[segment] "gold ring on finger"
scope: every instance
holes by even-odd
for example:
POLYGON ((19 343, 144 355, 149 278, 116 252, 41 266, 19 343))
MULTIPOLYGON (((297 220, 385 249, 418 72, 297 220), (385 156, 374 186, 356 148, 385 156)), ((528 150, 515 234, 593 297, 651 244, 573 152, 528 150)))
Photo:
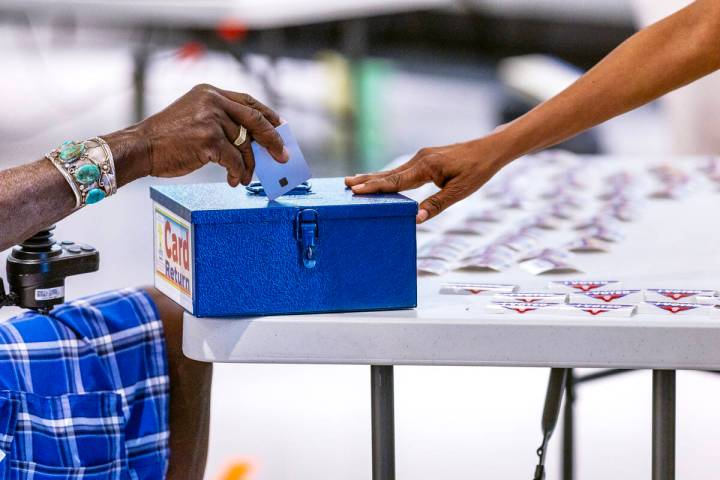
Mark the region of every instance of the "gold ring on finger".
POLYGON ((233 142, 235 146, 240 147, 246 141, 247 137, 247 130, 244 126, 240 126, 239 134, 238 135, 235 141, 233 142))

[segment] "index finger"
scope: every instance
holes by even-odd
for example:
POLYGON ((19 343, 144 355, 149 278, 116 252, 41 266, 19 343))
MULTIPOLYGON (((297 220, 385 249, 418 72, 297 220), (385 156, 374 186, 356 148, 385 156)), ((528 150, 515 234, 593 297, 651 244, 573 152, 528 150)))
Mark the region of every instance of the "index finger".
POLYGON ((427 181, 422 178, 419 171, 415 168, 411 168, 400 172, 389 174, 383 177, 370 180, 364 183, 359 184, 352 187, 353 193, 358 194, 383 193, 393 193, 419 187, 427 181))
POLYGON ((421 202, 419 206, 419 210, 416 219, 418 224, 422 223, 438 215, 452 205, 465 198, 470 194, 470 190, 464 188, 456 181, 449 183, 438 192, 421 202))
POLYGON ((221 100, 223 108, 233 121, 246 128, 255 140, 261 145, 266 148, 269 152, 278 162, 283 163, 288 161, 289 155, 284 146, 283 139, 268 120, 264 116, 260 111, 243 104, 237 103, 222 96, 221 100))
POLYGON ((360 174, 353 176, 345 177, 345 185, 348 187, 353 187, 365 183, 369 181, 383 178, 406 170, 411 167, 411 160, 393 169, 385 171, 365 174, 360 174))
POLYGON ((281 124, 281 120, 278 114, 273 110, 264 104, 248 94, 242 93, 219 89, 219 91, 222 95, 230 100, 257 110, 275 127, 279 126, 281 124))

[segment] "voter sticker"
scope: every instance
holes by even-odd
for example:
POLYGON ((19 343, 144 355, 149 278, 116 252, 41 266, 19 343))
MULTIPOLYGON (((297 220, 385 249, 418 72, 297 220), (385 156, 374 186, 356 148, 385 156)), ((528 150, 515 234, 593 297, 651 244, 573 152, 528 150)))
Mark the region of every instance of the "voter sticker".
POLYGON ((622 241, 625 235, 618 229, 612 227, 600 226, 588 229, 585 233, 588 236, 592 238, 596 238, 603 241, 616 243, 622 241))
POLYGON ((468 215, 467 220, 477 222, 496 223, 502 221, 502 215, 497 210, 493 209, 487 209, 483 210, 472 212, 468 215))
POLYGON ((581 237, 574 240, 565 245, 565 248, 570 251, 580 253, 604 253, 610 251, 606 242, 595 237, 581 237))
POLYGON ((48 301, 63 298, 65 294, 64 287, 61 286, 52 288, 40 289, 35 290, 35 301, 48 301))
POLYGON ((447 235, 426 244, 418 250, 417 256, 419 260, 424 258, 431 259, 438 259, 446 261, 453 261, 461 257, 462 253, 468 249, 470 245, 468 241, 453 235, 447 235))
POLYGON ((487 305, 486 309, 489 313, 510 314, 519 314, 523 315, 537 313, 556 313, 559 304, 541 303, 507 302, 502 302, 500 303, 492 303, 487 305))
POLYGON ((493 284, 471 283, 445 283, 441 285, 440 294, 461 295, 490 295, 498 293, 511 293, 517 290, 517 285, 503 284, 493 284))
POLYGON ((647 289, 645 299, 649 301, 682 301, 688 303, 694 302, 698 296, 705 297, 710 297, 714 296, 716 292, 712 290, 696 290, 674 289, 647 289))
POLYGON ((720 310, 712 306, 695 303, 661 302, 648 302, 650 301, 644 303, 649 309, 645 309, 645 313, 656 313, 665 312, 672 315, 693 316, 716 317, 720 316, 720 310))
POLYGON ((679 313, 685 312, 699 308, 699 306, 690 304, 683 304, 663 303, 657 302, 659 303, 653 303, 651 304, 661 309, 669 312, 674 314, 679 313))
POLYGON ((540 214, 530 217, 524 224, 532 227, 536 227, 540 229, 547 230, 556 230, 561 227, 561 225, 557 218, 550 215, 540 214))
POLYGON ((509 261, 500 257, 492 255, 480 255, 465 259, 461 263, 460 269, 478 271, 492 271, 499 272, 510 268, 511 264, 509 261))
POLYGON ((549 273, 566 273, 579 272, 580 270, 575 266, 562 259, 538 257, 519 263, 519 266, 533 275, 539 275, 549 273))
POLYGON ((707 305, 715 306, 720 304, 720 297, 713 295, 697 295, 695 299, 696 303, 707 305))
POLYGON ((568 295, 564 293, 551 293, 542 292, 538 293, 525 293, 495 294, 492 299, 492 303, 534 303, 557 304, 563 304, 567 302, 568 295))
POLYGON ((482 235, 488 232, 489 228, 485 222, 467 219, 462 221, 447 228, 445 233, 449 234, 472 235, 482 235))
POLYGON ((612 286, 616 286, 620 283, 615 280, 570 280, 566 281, 552 281, 549 286, 550 290, 560 291, 577 292, 575 291, 586 292, 612 286))
POLYGON ((586 303, 572 303, 561 306, 563 313, 596 316, 628 317, 633 315, 637 308, 633 305, 627 305, 609 304, 605 305, 586 303))
POLYGON ((440 259, 432 258, 419 258, 417 262, 417 269, 419 273, 423 274, 442 275, 446 273, 451 269, 451 265, 448 261, 440 259))
POLYGON ((641 290, 594 290, 589 292, 572 293, 570 297, 571 302, 584 303, 613 303, 620 300, 626 303, 636 303, 642 301, 641 290))
POLYGON ((155 202, 154 209, 154 274, 156 287, 166 295, 191 313, 193 312, 193 263, 192 228, 190 224, 162 207, 155 202))

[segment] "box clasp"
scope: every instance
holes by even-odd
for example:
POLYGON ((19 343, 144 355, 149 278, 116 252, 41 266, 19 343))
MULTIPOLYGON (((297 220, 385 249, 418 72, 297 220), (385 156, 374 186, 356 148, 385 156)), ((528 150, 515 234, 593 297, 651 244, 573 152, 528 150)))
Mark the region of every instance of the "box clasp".
POLYGON ((295 227, 296 239, 300 244, 303 263, 306 268, 311 269, 315 267, 317 262, 316 257, 317 241, 319 237, 318 221, 319 217, 318 212, 312 209, 303 209, 297 213, 295 221, 295 227))

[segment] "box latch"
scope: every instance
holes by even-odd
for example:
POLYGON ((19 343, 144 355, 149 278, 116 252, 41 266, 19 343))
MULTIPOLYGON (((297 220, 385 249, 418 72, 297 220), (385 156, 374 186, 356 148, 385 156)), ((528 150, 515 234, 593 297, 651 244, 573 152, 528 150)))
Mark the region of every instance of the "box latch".
POLYGON ((301 254, 304 266, 309 269, 314 268, 317 262, 316 257, 317 243, 319 236, 318 222, 319 216, 317 211, 312 209, 303 209, 298 212, 296 216, 296 227, 295 229, 297 242, 300 244, 301 254))

